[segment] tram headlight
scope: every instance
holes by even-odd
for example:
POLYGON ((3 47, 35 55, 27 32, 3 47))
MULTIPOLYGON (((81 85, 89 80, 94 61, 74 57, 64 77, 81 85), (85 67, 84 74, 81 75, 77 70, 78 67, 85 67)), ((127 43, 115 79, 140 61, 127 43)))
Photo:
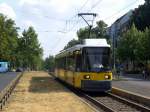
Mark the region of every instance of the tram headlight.
POLYGON ((110 79, 110 76, 109 75, 105 75, 105 79, 110 79))
POLYGON ((90 76, 88 75, 84 75, 85 80, 86 79, 90 79, 90 76))

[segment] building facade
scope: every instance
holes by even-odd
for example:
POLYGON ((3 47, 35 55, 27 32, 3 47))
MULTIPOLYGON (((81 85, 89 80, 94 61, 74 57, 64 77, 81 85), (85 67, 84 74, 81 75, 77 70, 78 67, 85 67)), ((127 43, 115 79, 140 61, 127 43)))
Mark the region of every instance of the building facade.
POLYGON ((107 28, 107 34, 110 36, 111 40, 110 38, 112 46, 112 52, 113 59, 112 61, 114 70, 116 67, 116 62, 117 64, 116 57, 115 49, 117 46, 119 37, 120 37, 122 33, 127 31, 129 29, 130 25, 131 15, 132 17, 133 11, 131 10, 125 14, 114 22, 111 26, 107 28))
POLYGON ((122 33, 127 31, 129 27, 130 21, 132 19, 130 19, 133 13, 133 11, 131 10, 125 14, 114 22, 109 28, 108 26, 107 33, 110 37, 113 43, 113 39, 116 40, 119 38, 122 33))

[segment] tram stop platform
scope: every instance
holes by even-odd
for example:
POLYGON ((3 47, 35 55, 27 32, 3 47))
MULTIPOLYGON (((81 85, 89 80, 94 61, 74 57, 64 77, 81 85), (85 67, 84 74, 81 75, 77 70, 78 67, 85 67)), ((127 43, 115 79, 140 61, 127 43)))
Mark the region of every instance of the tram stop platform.
POLYGON ((77 96, 66 88, 60 84, 51 76, 48 73, 44 72, 25 72, 21 78, 5 107, 3 108, 2 112, 94 112, 94 109, 91 107, 77 96))
POLYGON ((133 93, 134 94, 136 94, 140 96, 145 97, 150 99, 150 80, 145 80, 141 77, 143 76, 139 74, 140 75, 134 74, 126 74, 122 76, 118 76, 120 77, 118 78, 114 80, 113 80, 112 84, 113 88, 118 88, 118 89, 133 93))

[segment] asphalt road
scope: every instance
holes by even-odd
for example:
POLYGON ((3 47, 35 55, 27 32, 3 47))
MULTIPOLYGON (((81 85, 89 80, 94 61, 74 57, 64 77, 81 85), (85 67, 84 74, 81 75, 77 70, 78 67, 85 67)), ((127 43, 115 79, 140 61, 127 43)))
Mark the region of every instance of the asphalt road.
POLYGON ((121 77, 121 79, 125 79, 126 80, 114 81, 112 82, 112 86, 115 87, 129 91, 134 93, 142 95, 148 97, 150 97, 150 80, 144 80, 139 78, 125 77, 121 77))
POLYGON ((9 72, 5 73, 0 73, 0 92, 14 79, 19 73, 20 72, 9 72))

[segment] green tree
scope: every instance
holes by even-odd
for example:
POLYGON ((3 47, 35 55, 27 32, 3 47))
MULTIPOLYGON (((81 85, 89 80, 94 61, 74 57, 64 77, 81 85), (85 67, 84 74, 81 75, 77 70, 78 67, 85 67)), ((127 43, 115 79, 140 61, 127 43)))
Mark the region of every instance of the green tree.
POLYGON ((108 35, 106 34, 107 26, 107 24, 103 21, 101 20, 96 23, 96 27, 95 27, 91 29, 90 37, 89 36, 89 28, 88 27, 82 28, 80 28, 77 32, 78 39, 80 40, 89 38, 104 38, 108 39, 108 35))
POLYGON ((136 57, 136 61, 139 61, 137 62, 142 63, 145 59, 145 52, 144 54, 145 50, 143 43, 144 44, 143 40, 144 41, 145 40, 144 33, 145 32, 139 31, 138 30, 138 34, 136 38, 137 38, 136 41, 136 45, 134 49, 135 57, 136 57))
POLYGON ((134 66, 135 62, 139 64, 141 64, 141 63, 146 66, 148 66, 150 59, 150 29, 146 28, 144 31, 140 31, 134 26, 136 25, 132 25, 131 29, 129 30, 119 39, 117 51, 117 56, 118 56, 120 61, 123 62, 125 62, 129 63, 127 62, 133 63, 134 66))
POLYGON ((44 62, 44 69, 47 70, 51 71, 52 73, 54 71, 55 61, 54 56, 51 56, 51 55, 45 59, 44 62))
POLYGON ((16 49, 18 45, 18 31, 17 33, 18 27, 16 27, 15 22, 11 19, 10 19, 5 16, 1 14, 0 15, 0 60, 3 60, 11 62, 13 66, 15 66, 16 60, 16 49))
POLYGON ((144 31, 146 27, 150 27, 150 0, 145 0, 145 3, 144 4, 140 6, 136 9, 133 11, 132 22, 133 23, 135 23, 136 27, 140 30, 144 31))
POLYGON ((107 24, 103 21, 101 20, 97 22, 97 26, 94 28, 93 29, 94 34, 95 32, 96 38, 104 38, 108 39, 108 35, 106 34, 107 26, 107 24))
MULTIPOLYGON (((87 27, 83 28, 81 28, 77 31, 77 35, 79 40, 86 39, 89 37, 89 28, 87 27)), ((91 37, 91 36, 90 35, 90 37, 91 37)))
POLYGON ((106 38, 108 41, 109 37, 108 39, 109 36, 106 34, 107 24, 105 22, 100 20, 100 22, 99 20, 96 24, 98 25, 96 27, 92 28, 90 34, 90 38, 89 35, 89 27, 81 28, 77 31, 78 40, 72 39, 74 40, 69 41, 68 44, 63 48, 66 49, 73 46, 77 44, 80 44, 83 39, 94 38, 106 38))
POLYGON ((135 61, 136 59, 137 44, 138 38, 140 35, 137 29, 134 24, 133 24, 130 30, 129 30, 124 34, 123 35, 119 40, 118 43, 117 54, 120 60, 125 61, 123 60, 131 61, 135 61))
POLYGON ((143 38, 142 38, 141 42, 141 46, 143 49, 142 48, 143 56, 144 57, 146 61, 150 60, 150 29, 146 28, 144 32, 143 38))
POLYGON ((42 48, 41 48, 37 38, 38 36, 35 31, 33 27, 29 27, 28 29, 23 31, 22 35, 23 35, 19 40, 19 44, 18 53, 20 57, 18 57, 20 62, 17 62, 24 68, 30 68, 32 70, 36 70, 40 68, 42 64, 42 55, 43 51, 42 48))
POLYGON ((150 68, 150 29, 146 28, 143 32, 139 31, 139 32, 141 36, 140 35, 137 41, 137 44, 136 55, 138 63, 142 63, 144 66, 149 68, 150 70, 149 66, 150 68))
POLYGON ((68 44, 63 48, 65 49, 69 48, 75 45, 80 44, 80 41, 78 40, 72 39, 74 40, 69 41, 68 44))

